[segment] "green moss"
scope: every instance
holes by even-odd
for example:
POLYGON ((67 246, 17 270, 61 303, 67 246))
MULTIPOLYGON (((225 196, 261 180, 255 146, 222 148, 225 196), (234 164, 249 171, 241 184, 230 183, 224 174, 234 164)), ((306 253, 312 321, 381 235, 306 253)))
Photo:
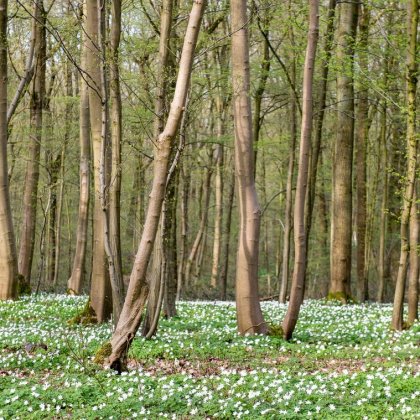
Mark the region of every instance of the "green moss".
POLYGON ((353 304, 357 303, 357 300, 352 296, 344 292, 329 292, 326 298, 327 301, 335 301, 340 302, 343 304, 353 304))
POLYGON ((93 360, 95 364, 103 365, 106 359, 111 355, 112 351, 112 347, 110 342, 106 342, 99 348, 95 354, 94 360, 93 360))
POLYGON ((30 295, 31 293, 31 289, 30 284, 26 281, 24 276, 22 274, 18 274, 18 296, 25 295, 30 295))
POLYGON ((267 333, 269 336, 283 338, 283 329, 281 325, 279 324, 269 324, 268 327, 268 333, 267 333))
POLYGON ((74 325, 78 324, 85 325, 98 323, 97 322, 96 314, 92 307, 90 303, 91 303, 90 298, 81 312, 71 319, 68 322, 69 325, 74 325))

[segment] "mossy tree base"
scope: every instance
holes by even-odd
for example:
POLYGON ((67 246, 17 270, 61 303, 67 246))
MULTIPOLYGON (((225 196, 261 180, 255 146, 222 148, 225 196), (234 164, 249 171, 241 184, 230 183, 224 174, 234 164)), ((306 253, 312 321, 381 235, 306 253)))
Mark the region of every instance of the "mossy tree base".
POLYGON ((32 294, 31 293, 31 288, 29 283, 22 274, 18 274, 18 289, 17 296, 28 295, 32 294))
POLYGON ((68 321, 69 326, 70 325, 74 325, 79 324, 84 325, 95 324, 97 323, 97 319, 96 314, 91 305, 91 303, 90 299, 89 299, 86 304, 82 311, 73 318, 68 321))
POLYGON ((327 301, 335 301, 339 302, 343 304, 353 304, 357 303, 357 300, 352 296, 351 295, 344 292, 329 292, 326 298, 327 301))
POLYGON ((101 365, 103 365, 108 357, 111 355, 112 351, 112 347, 110 342, 106 342, 98 349, 93 360, 94 363, 101 365))

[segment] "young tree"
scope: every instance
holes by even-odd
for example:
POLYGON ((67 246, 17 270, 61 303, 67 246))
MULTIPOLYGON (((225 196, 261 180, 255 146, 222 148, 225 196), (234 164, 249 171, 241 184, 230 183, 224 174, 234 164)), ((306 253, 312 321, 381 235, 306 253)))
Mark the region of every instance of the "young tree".
POLYGON ((190 15, 184 41, 177 80, 173 99, 165 128, 160 134, 155 144, 154 173, 152 188, 142 237, 139 246, 132 271, 126 297, 121 315, 111 340, 112 351, 109 362, 111 368, 118 371, 123 369, 127 352, 139 327, 145 303, 147 299, 149 286, 146 278, 147 270, 158 228, 165 192, 170 157, 174 142, 184 111, 192 69, 194 54, 206 1, 195 0, 190 15))
POLYGON ((336 135, 333 159, 331 238, 331 248, 330 255, 331 263, 330 286, 329 297, 347 302, 351 294, 350 288, 351 270, 351 245, 352 223, 352 178, 354 123, 354 85, 353 64, 354 46, 357 24, 358 4, 354 2, 340 2, 338 6, 339 14, 337 45, 337 59, 340 66, 337 77, 337 110, 336 135))
POLYGON ((308 38, 304 69, 302 118, 298 174, 294 212, 294 228, 295 258, 290 300, 286 315, 282 324, 283 336, 286 340, 290 339, 296 325, 301 305, 303 300, 306 270, 307 246, 305 223, 305 201, 307 190, 307 185, 309 165, 309 154, 311 145, 313 102, 312 94, 315 60, 319 31, 318 24, 319 18, 318 14, 319 8, 319 0, 309 0, 309 23, 308 38))
MULTIPOLYGON (((71 275, 68 281, 68 289, 71 294, 80 294, 82 290, 82 286, 85 279, 85 265, 88 235, 88 223, 90 192, 90 126, 88 77, 86 71, 87 44, 86 31, 82 29, 81 58, 81 68, 82 72, 80 82, 79 135, 80 155, 79 178, 79 201, 78 218, 76 232, 76 247, 73 262, 71 275)), ((82 19, 84 29, 86 26, 86 13, 83 14, 82 19)), ((83 7, 86 12, 86 2, 83 7)))
POLYGON ((267 329, 260 306, 258 287, 258 261, 260 221, 261 211, 259 205, 255 186, 251 104, 249 93, 250 83, 249 52, 247 5, 247 0, 231 0, 232 38, 232 74, 235 141, 235 167, 238 190, 238 202, 240 222, 238 249, 236 265, 236 305, 238 329, 241 334, 266 333, 267 329))
POLYGON ((403 309, 405 286, 409 252, 409 224, 410 214, 414 196, 416 176, 417 152, 416 113, 416 95, 418 71, 417 60, 417 38, 419 18, 419 4, 418 0, 409 0, 407 4, 407 35, 408 41, 407 50, 406 73, 406 82, 407 118, 406 122, 407 128, 407 170, 403 196, 403 206, 401 214, 401 227, 400 232, 401 238, 400 257, 395 289, 394 301, 392 319, 391 325, 394 330, 403 330, 403 309))
MULTIPOLYGON (((369 92, 366 84, 361 83, 360 87, 356 117, 357 126, 356 139, 356 221, 357 251, 356 255, 357 261, 357 297, 360 302, 368 301, 368 282, 366 266, 366 221, 367 217, 366 200, 367 147, 369 131, 369 92)), ((359 13, 359 59, 360 79, 365 80, 368 71, 368 48, 369 28, 370 12, 368 4, 363 4, 359 13)))
POLYGON ((7 121, 7 71, 8 67, 7 62, 7 24, 8 0, 1 0, 0 3, 0 300, 12 299, 17 297, 18 288, 17 273, 17 257, 9 193, 9 184, 7 158, 8 124, 7 121))
POLYGON ((38 191, 39 169, 40 150, 41 146, 43 121, 43 110, 45 98, 46 49, 46 31, 45 27, 46 17, 46 13, 43 0, 36 0, 34 7, 35 31, 35 49, 34 56, 35 64, 30 103, 30 134, 29 155, 26 168, 24 194, 23 195, 23 219, 20 237, 20 246, 18 260, 18 266, 19 272, 23 277, 23 281, 28 285, 30 284, 35 241, 36 220, 38 191))

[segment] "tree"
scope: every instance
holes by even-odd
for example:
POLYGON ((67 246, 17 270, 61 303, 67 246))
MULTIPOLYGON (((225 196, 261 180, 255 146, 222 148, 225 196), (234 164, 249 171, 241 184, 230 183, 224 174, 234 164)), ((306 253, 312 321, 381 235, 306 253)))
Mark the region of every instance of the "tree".
POLYGON ((34 251, 35 239, 37 204, 39 172, 39 164, 43 122, 43 110, 45 103, 46 43, 46 31, 45 27, 46 17, 43 0, 36 0, 34 7, 35 33, 34 59, 35 63, 34 75, 32 85, 30 108, 30 136, 29 155, 26 169, 23 199, 24 206, 22 227, 20 237, 20 246, 18 260, 18 266, 19 272, 23 277, 23 282, 29 285, 31 280, 32 264, 34 251))
POLYGON ((8 0, 1 0, 0 3, 0 300, 12 299, 17 297, 18 292, 17 269, 17 257, 10 201, 9 192, 9 183, 7 157, 8 125, 7 116, 7 75, 8 71, 7 58, 7 22, 8 0))
POLYGON ((337 45, 337 57, 340 67, 337 77, 337 108, 336 137, 334 147, 333 163, 332 196, 331 241, 331 272, 329 297, 347 302, 351 294, 350 288, 351 270, 351 245, 352 223, 352 177, 353 155, 354 119, 354 85, 353 65, 354 45, 357 25, 358 5, 352 2, 340 2, 338 6, 339 14, 337 45))
POLYGON ((261 212, 258 201, 255 185, 251 106, 249 91, 250 80, 249 57, 249 47, 246 6, 247 8, 247 0, 231 0, 232 35, 232 74, 235 141, 235 162, 236 180, 238 188, 238 200, 240 223, 238 247, 236 265, 236 305, 238 329, 241 334, 266 333, 267 329, 260 306, 258 288, 258 261, 260 221, 261 212))
POLYGON ((289 304, 285 318, 282 324, 283 336, 286 340, 290 339, 296 325, 301 305, 303 301, 306 271, 307 247, 307 243, 305 221, 305 201, 307 194, 307 186, 309 166, 309 156, 311 144, 312 125, 313 103, 312 93, 316 51, 319 33, 318 22, 319 0, 310 0, 309 5, 309 20, 308 41, 305 59, 304 69, 302 119, 298 173, 294 212, 294 231, 295 257, 292 282, 291 287, 291 294, 289 304))
POLYGON ((107 99, 103 97, 103 83, 101 79, 102 55, 100 28, 100 21, 102 17, 102 9, 98 4, 98 0, 87 0, 86 15, 86 49, 87 53, 86 62, 86 74, 89 80, 89 101, 90 121, 93 156, 94 199, 93 208, 93 230, 94 234, 90 296, 90 305, 95 315, 97 323, 101 323, 110 318, 112 311, 112 292, 105 252, 105 230, 106 220, 101 200, 103 189, 101 183, 101 168, 105 162, 103 162, 103 116, 102 109, 103 101, 107 99))
MULTIPOLYGON (((88 235, 88 223, 90 192, 90 160, 91 156, 90 149, 90 126, 88 77, 86 72, 87 46, 86 31, 82 30, 81 53, 81 61, 80 96, 79 119, 79 135, 80 155, 79 178, 79 201, 78 218, 76 236, 76 247, 73 262, 71 275, 68 281, 68 289, 70 293, 80 294, 82 290, 82 286, 85 279, 85 265, 88 235)), ((86 13, 83 12, 82 20, 86 20, 86 13)), ((83 7, 86 12, 86 2, 83 7)), ((84 29, 87 23, 83 22, 84 29)))
POLYGON ((419 4, 418 0, 410 0, 407 4, 407 35, 408 43, 407 47, 406 76, 406 90, 407 112, 406 120, 407 130, 406 138, 407 144, 407 169, 403 195, 403 206, 401 214, 401 225, 400 232, 401 240, 399 264, 396 282, 394 300, 393 311, 391 325, 394 330, 403 330, 403 309, 405 286, 409 252, 409 225, 411 208, 413 204, 416 176, 417 152, 416 115, 416 95, 418 70, 416 58, 417 56, 417 39, 419 16, 419 4))
POLYGON ((185 36, 174 95, 165 127, 156 141, 155 147, 154 172, 152 189, 143 232, 131 274, 126 297, 120 318, 111 340, 112 353, 109 358, 110 367, 120 372, 123 368, 127 352, 139 327, 149 288, 146 277, 149 262, 157 232, 165 193, 169 161, 174 142, 184 111, 190 80, 195 49, 205 6, 205 1, 196 0, 192 7, 185 36))

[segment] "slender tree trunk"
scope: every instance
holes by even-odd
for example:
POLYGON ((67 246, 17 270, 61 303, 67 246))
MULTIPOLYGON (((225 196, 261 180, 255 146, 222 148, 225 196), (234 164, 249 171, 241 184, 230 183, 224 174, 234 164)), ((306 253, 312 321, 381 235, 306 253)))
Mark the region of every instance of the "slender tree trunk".
POLYGON ((400 257, 395 289, 394 301, 391 327, 396 330, 403 330, 403 310, 406 276, 409 251, 409 225, 410 213, 414 195, 416 174, 417 152, 416 111, 416 99, 417 79, 418 73, 416 57, 417 47, 417 37, 419 17, 419 4, 418 0, 409 0, 407 3, 407 36, 408 40, 407 55, 407 68, 406 72, 407 90, 406 94, 407 100, 407 171, 404 191, 403 196, 403 206, 401 214, 401 228, 400 232, 401 240, 400 257))
POLYGON ((100 11, 98 0, 87 0, 87 8, 86 17, 87 55, 86 60, 89 85, 89 103, 91 134, 93 149, 93 168, 94 190, 93 225, 94 242, 93 247, 90 299, 90 305, 95 314, 98 323, 102 323, 110 318, 112 311, 112 291, 106 259, 105 246, 105 218, 103 214, 102 202, 101 167, 104 168, 103 161, 103 114, 102 93, 103 83, 101 79, 102 58, 101 47, 101 38, 99 32, 100 22, 98 18, 100 11))
POLYGON ((42 0, 37 0, 34 7, 35 9, 34 14, 36 22, 35 39, 35 73, 33 81, 30 104, 30 135, 29 156, 26 169, 25 180, 25 186, 23 196, 23 219, 20 240, 20 245, 18 261, 19 272, 23 277, 22 281, 29 285, 31 280, 32 263, 35 241, 36 217, 38 189, 40 149, 42 136, 42 118, 45 95, 46 48, 46 36, 45 25, 46 15, 42 0))
POLYGON ((258 285, 258 262, 260 223, 261 211, 259 205, 255 186, 251 104, 249 93, 250 85, 249 50, 247 0, 231 0, 232 35, 232 68, 233 102, 235 133, 235 169, 238 188, 238 198, 240 223, 238 248, 236 266, 236 306, 238 329, 241 334, 267 333, 267 327, 260 307, 258 285))
MULTIPOLYGON (((388 205, 388 182, 389 178, 388 169, 388 159, 387 134, 386 125, 387 127, 387 101, 384 99, 382 107, 380 135, 380 140, 382 148, 382 164, 383 186, 380 217, 379 244, 378 267, 378 280, 377 301, 381 304, 384 300, 386 265, 385 257, 386 247, 386 237, 388 217, 387 211, 388 205)), ((388 83, 387 79, 388 69, 387 59, 389 55, 387 50, 384 66, 384 89, 387 90, 388 83)))
POLYGON ((222 257, 222 261, 219 282, 220 280, 220 291, 222 300, 226 300, 227 296, 227 283, 229 263, 230 239, 231 230, 232 212, 235 193, 235 174, 232 170, 231 178, 229 184, 229 190, 227 200, 227 204, 225 224, 223 236, 222 251, 221 250, 222 257))
MULTIPOLYGON (((357 264, 357 297, 360 302, 368 301, 368 280, 366 266, 366 221, 367 217, 366 204, 367 145, 369 130, 369 93, 367 85, 362 84, 360 88, 356 118, 357 123, 356 142, 356 226, 357 248, 356 254, 357 264)), ((359 66, 361 75, 360 77, 364 80, 369 71, 368 66, 368 46, 369 28, 370 12, 369 8, 366 4, 361 7, 361 13, 359 21, 359 66)))
POLYGON ((112 255, 115 286, 113 289, 114 322, 117 323, 121 311, 124 298, 124 287, 122 275, 122 263, 120 229, 120 206, 121 184, 121 150, 122 128, 122 109, 119 73, 119 51, 121 32, 121 0, 113 0, 111 4, 111 15, 112 19, 110 33, 110 88, 111 110, 111 176, 109 190, 109 232, 110 250, 112 255))
MULTIPOLYGON (((71 275, 68 281, 68 291, 73 294, 80 294, 82 290, 82 286, 85 279, 85 265, 88 236, 89 209, 90 189, 90 125, 89 102, 88 76, 84 74, 80 79, 80 97, 79 120, 79 133, 80 155, 79 178, 79 198, 78 219, 76 233, 76 246, 71 275)), ((86 70, 87 42, 85 31, 82 31, 81 69, 86 70)))
MULTIPOLYGON (((285 216, 283 242, 283 248, 282 265, 279 300, 280 303, 285 303, 287 294, 289 274, 290 244, 292 228, 292 217, 293 195, 293 178, 295 158, 296 140, 297 133, 296 108, 296 102, 294 96, 291 99, 291 119, 289 151, 289 158, 287 175, 285 209, 285 216)), ((293 72, 292 76, 295 80, 295 63, 293 63, 293 72)))
POLYGON ((191 178, 191 173, 185 170, 185 160, 180 171, 183 180, 182 183, 181 206, 181 228, 180 226, 181 233, 179 257, 178 273, 177 286, 177 300, 179 300, 181 296, 182 290, 185 284, 185 275, 186 265, 187 247, 188 243, 187 239, 188 231, 188 202, 191 178))
POLYGON ((203 184, 204 205, 202 207, 201 217, 200 222, 199 229, 196 236, 194 241, 188 258, 186 262, 185 277, 185 284, 190 286, 191 282, 191 273, 193 264, 196 260, 198 255, 199 248, 202 243, 204 236, 205 230, 207 225, 208 213, 208 209, 210 201, 211 187, 210 189, 212 172, 211 163, 206 171, 206 175, 203 184))
POLYGON ((351 247, 352 225, 352 176, 353 154, 354 120, 354 90, 353 63, 354 47, 357 25, 358 3, 348 2, 339 4, 339 17, 337 47, 337 57, 340 67, 337 78, 337 127, 333 161, 331 239, 331 248, 330 255, 331 261, 330 286, 329 297, 346 302, 351 294, 350 284, 351 276, 351 247))
MULTIPOLYGON (((169 219, 173 213, 169 210, 172 204, 165 195, 165 197, 162 207, 162 212, 156 240, 154 246, 150 288, 145 319, 142 330, 142 334, 147 338, 151 338, 156 332, 160 315, 163 299, 164 288, 166 280, 167 268, 168 261, 166 260, 167 252, 166 248, 169 231, 169 225, 177 222, 169 219)), ((159 48, 158 87, 158 92, 155 104, 155 112, 156 116, 155 121, 154 137, 157 138, 164 128, 165 120, 167 116, 167 96, 168 84, 167 80, 169 75, 170 65, 169 61, 170 55, 170 38, 172 26, 172 20, 173 0, 165 0, 162 4, 161 15, 160 38, 159 48)), ((174 182, 174 178, 167 181, 166 195, 171 192, 172 185, 168 185, 174 182)), ((177 155, 172 150, 171 157, 177 155)))
POLYGON ((319 31, 318 24, 319 0, 309 0, 309 26, 307 47, 304 68, 302 118, 298 176, 296 190, 294 213, 294 230, 295 258, 290 300, 286 315, 282 324, 283 336, 287 341, 291 338, 298 319, 300 308, 303 300, 306 270, 307 247, 305 223, 305 201, 307 186, 309 163, 309 156, 311 144, 313 104, 312 92, 313 88, 313 79, 317 44, 319 31))
POLYGON ((419 283, 419 252, 418 248, 419 244, 419 216, 418 207, 416 203, 416 190, 413 197, 413 202, 411 207, 410 222, 409 228, 410 232, 409 245, 410 243, 409 260, 408 291, 408 316, 407 321, 408 325, 413 324, 415 320, 418 320, 419 283))
POLYGON ((7 158, 8 126, 7 117, 7 75, 8 71, 7 56, 7 22, 8 0, 0 0, 0 235, 1 239, 0 244, 0 300, 15 299, 18 294, 18 281, 17 258, 9 192, 9 184, 7 158))
POLYGON ((196 0, 192 7, 186 32, 179 67, 179 71, 174 95, 166 125, 156 142, 156 152, 154 162, 154 173, 152 189, 142 237, 134 264, 126 297, 120 318, 111 340, 112 353, 109 359, 110 367, 120 372, 123 368, 127 352, 139 327, 148 292, 148 284, 146 278, 147 269, 157 232, 165 192, 169 161, 174 142, 183 114, 189 86, 195 48, 205 7, 205 1, 196 0))

